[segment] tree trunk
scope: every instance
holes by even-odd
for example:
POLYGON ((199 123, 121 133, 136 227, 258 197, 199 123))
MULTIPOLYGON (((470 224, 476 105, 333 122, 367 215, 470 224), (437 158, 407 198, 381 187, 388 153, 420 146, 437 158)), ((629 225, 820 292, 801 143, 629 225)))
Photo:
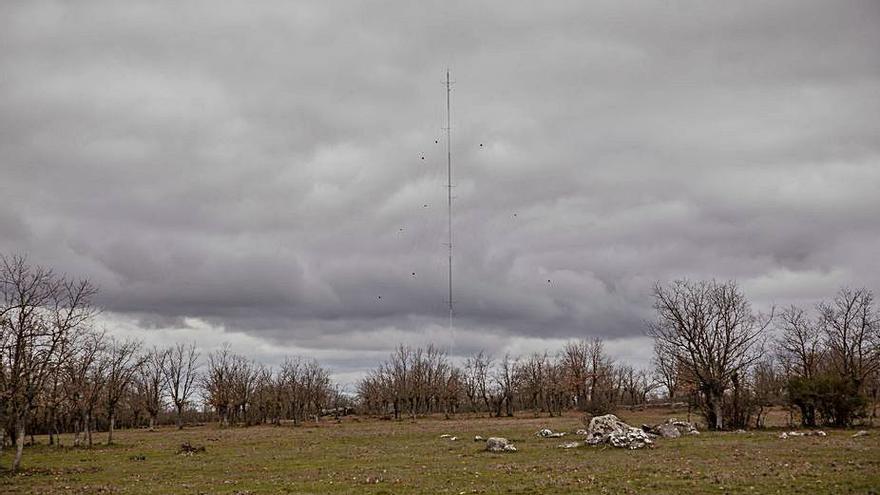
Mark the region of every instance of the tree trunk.
POLYGON ((73 444, 76 447, 80 446, 83 441, 83 435, 85 427, 85 414, 83 414, 79 420, 75 420, 74 429, 75 429, 74 433, 73 444))
POLYGON ((86 419, 86 427, 85 431, 89 447, 91 448, 93 445, 93 417, 91 412, 89 412, 86 419))
POLYGON ((56 424, 54 408, 52 408, 47 414, 46 422, 48 431, 48 445, 55 445, 55 422, 56 424))
POLYGON ((149 430, 152 431, 154 430, 155 424, 155 416, 152 414, 150 414, 149 421, 149 430))
POLYGON ((16 472, 20 466, 23 451, 25 435, 25 423, 24 418, 18 418, 16 422, 16 450, 12 466, 12 472, 16 472))
POLYGON ((182 407, 178 406, 177 408, 177 412, 176 423, 178 430, 182 430, 183 429, 182 416, 182 407))
POLYGON ((115 411, 111 411, 109 414, 108 438, 107 443, 110 446, 113 442, 113 433, 114 433, 116 417, 115 416, 115 411))
POLYGON ((720 397, 714 397, 713 400, 713 407, 715 418, 715 429, 719 431, 723 429, 723 416, 722 401, 720 397))

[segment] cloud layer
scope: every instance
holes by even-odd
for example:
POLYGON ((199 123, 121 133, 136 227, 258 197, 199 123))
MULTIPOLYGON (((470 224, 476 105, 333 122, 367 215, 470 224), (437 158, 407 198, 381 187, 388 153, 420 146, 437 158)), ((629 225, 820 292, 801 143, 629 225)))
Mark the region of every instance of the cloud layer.
POLYGON ((195 320, 205 345, 236 338, 255 356, 259 345, 326 355, 343 374, 370 366, 398 342, 451 341, 446 326, 444 98, 443 70, 453 70, 453 148, 455 168, 456 324, 454 352, 527 350, 593 334, 639 347, 618 346, 620 357, 645 360, 644 321, 651 318, 650 284, 682 277, 736 278, 758 305, 816 301, 846 284, 880 288, 880 194, 880 6, 875 2, 740 2, 720 5, 697 2, 555 2, 537 9, 531 2, 223 2, 107 2, 8 2, 0 6, 0 196, 0 252, 28 252, 31 259, 98 282, 107 319, 121 334, 189 336, 195 320))

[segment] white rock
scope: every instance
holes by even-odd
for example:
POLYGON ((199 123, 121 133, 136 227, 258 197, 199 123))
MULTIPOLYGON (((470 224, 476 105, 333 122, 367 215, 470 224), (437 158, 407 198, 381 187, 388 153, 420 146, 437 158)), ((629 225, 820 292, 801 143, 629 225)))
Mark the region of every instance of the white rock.
POLYGON ((563 432, 554 432, 549 429, 545 428, 536 432, 536 436, 547 438, 559 438, 564 436, 566 434, 563 432))
POLYGON ((653 442, 647 432, 639 428, 635 428, 621 421, 614 414, 610 414, 602 416, 598 416, 591 419, 588 428, 587 444, 592 445, 606 443, 619 448, 637 449, 653 445, 653 442))
POLYGON ((686 421, 680 421, 674 418, 670 418, 662 423, 653 426, 647 425, 642 425, 642 429, 647 432, 654 435, 666 438, 676 438, 682 435, 698 435, 699 433, 694 424, 686 421))
POLYGON ((514 452, 518 449, 509 442, 506 438, 498 437, 491 437, 486 440, 486 450, 492 452, 514 452))

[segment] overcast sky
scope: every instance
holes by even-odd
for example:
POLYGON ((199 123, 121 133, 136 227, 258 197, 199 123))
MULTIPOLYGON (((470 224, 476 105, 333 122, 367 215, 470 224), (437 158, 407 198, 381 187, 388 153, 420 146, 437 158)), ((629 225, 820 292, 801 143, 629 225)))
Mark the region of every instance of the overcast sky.
POLYGON ((2 2, 0 12, 0 253, 28 253, 30 260, 97 283, 108 331, 156 343, 195 339, 206 352, 225 341, 246 355, 274 364, 289 352, 318 357, 347 382, 384 357, 396 344, 435 341, 461 355, 483 348, 494 354, 556 348, 567 339, 602 335, 617 359, 645 364, 651 353, 644 322, 652 318, 650 286, 683 277, 737 279, 758 308, 790 303, 811 304, 847 284, 880 290, 880 9, 878 1, 644 2, 414 2, 391 2, 118 2, 2 2), (452 70, 456 329, 453 343, 446 327, 445 90, 445 68, 452 70))

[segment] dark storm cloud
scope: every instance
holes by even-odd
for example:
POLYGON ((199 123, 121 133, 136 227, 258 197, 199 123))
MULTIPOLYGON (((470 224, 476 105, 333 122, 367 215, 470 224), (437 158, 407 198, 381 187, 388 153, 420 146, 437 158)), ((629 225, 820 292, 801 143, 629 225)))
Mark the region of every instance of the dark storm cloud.
POLYGON ((209 326, 218 338, 258 339, 273 345, 324 351, 343 369, 354 370, 374 357, 344 353, 365 348, 381 354, 399 341, 449 340, 445 326, 445 194, 443 69, 453 69, 456 236, 457 351, 527 349, 589 334, 621 339, 639 337, 650 318, 650 284, 685 276, 739 279, 757 304, 815 301, 845 283, 880 288, 876 254, 880 249, 880 62, 880 8, 876 2, 614 2, 557 2, 538 8, 527 2, 263 2, 259 3, 9 2, 0 7, 0 135, 3 208, 0 212, 0 251, 29 253, 33 260, 97 281, 102 304, 125 331, 142 335, 172 327, 192 333, 189 317, 209 326))

